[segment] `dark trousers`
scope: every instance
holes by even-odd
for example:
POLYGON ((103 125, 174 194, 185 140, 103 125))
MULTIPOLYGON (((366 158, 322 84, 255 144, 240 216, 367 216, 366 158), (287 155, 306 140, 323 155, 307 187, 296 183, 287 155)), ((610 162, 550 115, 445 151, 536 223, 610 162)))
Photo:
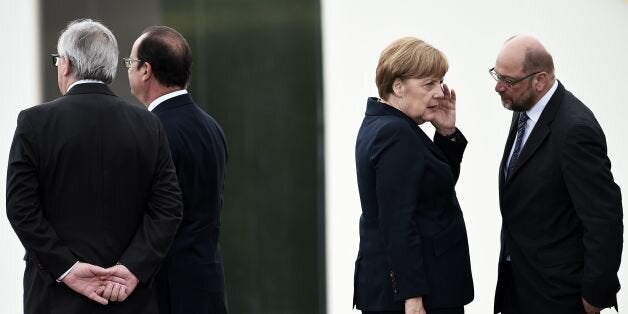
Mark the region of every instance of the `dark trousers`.
MULTIPOLYGON (((462 307, 458 307, 454 308, 436 309, 426 310, 426 314, 464 314, 464 308, 462 307)), ((363 314, 404 314, 404 311, 362 311, 363 314)))

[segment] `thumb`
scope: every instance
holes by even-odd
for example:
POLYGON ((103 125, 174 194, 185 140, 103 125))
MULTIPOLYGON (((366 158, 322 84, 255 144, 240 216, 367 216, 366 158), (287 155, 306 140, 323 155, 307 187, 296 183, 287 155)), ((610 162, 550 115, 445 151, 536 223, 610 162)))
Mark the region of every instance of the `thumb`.
POLYGON ((101 276, 108 276, 110 273, 110 271, 101 267, 94 265, 88 265, 89 269, 94 275, 101 276))

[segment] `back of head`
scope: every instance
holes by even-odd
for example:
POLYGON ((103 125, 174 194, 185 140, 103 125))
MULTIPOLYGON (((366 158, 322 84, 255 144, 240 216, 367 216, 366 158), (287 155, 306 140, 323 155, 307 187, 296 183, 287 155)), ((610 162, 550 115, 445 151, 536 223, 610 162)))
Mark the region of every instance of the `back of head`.
POLYGON ((448 63, 446 58, 442 52, 422 40, 412 37, 405 37, 395 41, 386 48, 381 53, 376 71, 376 83, 380 98, 385 99, 387 95, 393 92, 392 87, 394 81, 398 78, 402 79, 413 78, 438 77, 443 77, 446 73, 448 69, 448 63))
POLYGON ((178 31, 166 26, 152 26, 143 31, 144 38, 140 43, 137 49, 137 58, 144 62, 148 62, 151 66, 153 73, 160 84, 166 87, 175 87, 186 88, 190 80, 192 59, 190 47, 184 37, 178 31))
POLYGON ((88 19, 81 19, 70 22, 59 38, 57 46, 57 51, 60 56, 67 57, 72 65, 72 71, 73 77, 77 80, 88 79, 99 80, 109 84, 114 80, 118 62, 118 48, 116 39, 112 32, 101 23, 88 19))

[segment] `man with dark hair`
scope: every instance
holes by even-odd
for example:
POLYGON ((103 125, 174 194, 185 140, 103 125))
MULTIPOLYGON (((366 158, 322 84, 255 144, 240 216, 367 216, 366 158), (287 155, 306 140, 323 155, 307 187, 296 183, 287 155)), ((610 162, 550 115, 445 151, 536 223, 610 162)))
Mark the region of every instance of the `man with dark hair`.
POLYGON ((515 36, 506 42, 489 74, 496 80, 495 91, 500 95, 503 106, 513 112, 512 122, 502 159, 499 175, 499 194, 502 219, 502 242, 494 313, 513 314, 551 313, 555 314, 598 313, 603 309, 617 305, 616 295, 620 288, 617 275, 622 252, 623 233, 621 191, 613 179, 604 133, 591 111, 555 78, 553 59, 537 39, 527 36, 515 36))
POLYGON ((157 276, 156 283, 159 295, 160 314, 210 313, 215 314, 226 313, 227 309, 222 256, 219 244, 220 214, 223 203, 223 190, 227 157, 227 145, 222 129, 214 119, 198 107, 186 90, 190 77, 192 60, 190 47, 184 37, 175 30, 164 26, 148 27, 133 44, 130 57, 125 59, 132 94, 161 119, 167 134, 183 197, 184 208, 183 220, 172 247, 157 276))
POLYGON ((110 30, 100 23, 89 20, 78 20, 69 24, 58 39, 57 52, 51 56, 57 70, 58 86, 63 96, 47 103, 20 112, 10 153, 7 176, 7 215, 12 226, 26 250, 24 281, 24 313, 34 314, 55 313, 155 313, 157 309, 156 293, 150 283, 173 241, 182 213, 181 196, 166 136, 159 119, 147 112, 120 99, 106 86, 113 81, 119 61, 117 42, 110 30))

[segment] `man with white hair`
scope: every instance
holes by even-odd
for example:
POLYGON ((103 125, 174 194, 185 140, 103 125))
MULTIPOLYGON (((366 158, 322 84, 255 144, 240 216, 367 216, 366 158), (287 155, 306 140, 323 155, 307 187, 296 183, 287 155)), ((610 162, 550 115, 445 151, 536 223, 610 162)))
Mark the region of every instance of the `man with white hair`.
POLYGON ((155 294, 149 284, 171 244, 181 220, 182 208, 181 196, 165 133, 159 119, 144 109, 132 105, 115 96, 108 87, 114 78, 118 62, 118 49, 115 37, 103 24, 89 20, 78 20, 70 23, 58 40, 57 53, 51 56, 57 69, 59 89, 64 96, 20 112, 10 153, 7 177, 7 214, 11 224, 26 250, 24 281, 24 313, 154 313, 158 310, 155 294))

